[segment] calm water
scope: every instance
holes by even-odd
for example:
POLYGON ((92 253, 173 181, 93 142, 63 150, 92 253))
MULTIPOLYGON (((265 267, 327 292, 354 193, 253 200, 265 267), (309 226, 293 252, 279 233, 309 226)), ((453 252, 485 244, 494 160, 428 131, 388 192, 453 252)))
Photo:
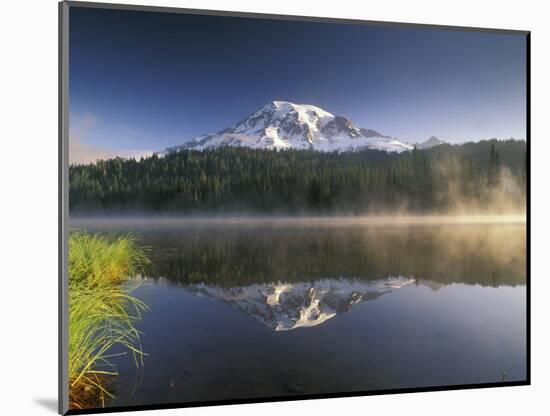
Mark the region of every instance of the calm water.
POLYGON ((144 367, 137 369, 128 355, 115 361, 120 373, 115 385, 116 397, 109 406, 150 404, 366 390, 524 380, 526 376, 526 350, 525 225, 504 224, 452 225, 356 225, 209 223, 126 223, 122 227, 83 222, 74 225, 94 231, 132 231, 141 236, 143 243, 151 247, 152 265, 133 293, 150 307, 139 326, 146 356, 144 367))

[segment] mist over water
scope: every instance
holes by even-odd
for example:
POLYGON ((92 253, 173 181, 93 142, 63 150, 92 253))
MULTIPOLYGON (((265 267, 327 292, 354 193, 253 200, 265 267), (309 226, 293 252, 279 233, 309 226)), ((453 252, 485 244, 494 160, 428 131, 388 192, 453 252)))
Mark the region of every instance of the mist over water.
POLYGON ((70 218, 70 226, 74 228, 94 228, 101 229, 107 227, 114 227, 114 229, 139 228, 174 227, 219 225, 252 226, 293 226, 297 227, 304 226, 330 226, 337 227, 363 225, 381 226, 404 225, 483 224, 526 224, 526 214, 513 213, 498 215, 387 215, 352 216, 229 216, 224 215, 206 216, 138 215, 82 216, 75 216, 70 218))
POLYGON ((80 219, 70 221, 73 229, 114 234, 131 232, 149 249, 152 262, 146 273, 149 277, 162 278, 185 284, 206 283, 227 287, 234 285, 302 281, 342 277, 372 280, 396 275, 443 282, 465 282, 485 285, 504 284, 523 284, 525 277, 526 235, 525 216, 504 216, 328 217, 257 217, 253 218, 223 217, 197 218, 136 218, 80 219))

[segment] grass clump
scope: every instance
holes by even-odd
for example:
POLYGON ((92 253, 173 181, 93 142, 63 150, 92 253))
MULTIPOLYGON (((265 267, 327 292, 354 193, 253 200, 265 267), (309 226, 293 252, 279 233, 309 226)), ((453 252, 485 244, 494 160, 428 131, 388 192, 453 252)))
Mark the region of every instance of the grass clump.
POLYGON ((75 232, 69 238, 69 262, 70 284, 84 284, 89 287, 118 284, 139 273, 148 262, 146 251, 138 247, 135 237, 129 234, 116 237, 82 232, 75 232))
POLYGON ((69 381, 70 408, 82 408, 104 406, 106 397, 112 395, 107 386, 110 377, 118 374, 109 359, 119 354, 112 354, 111 349, 116 346, 121 347, 126 351, 121 354, 131 353, 137 365, 142 363, 143 354, 140 341, 140 333, 135 327, 135 322, 141 319, 141 312, 146 309, 146 305, 131 295, 130 290, 123 282, 138 274, 148 262, 146 251, 138 246, 134 237, 129 235, 115 237, 75 231, 69 238, 69 381))

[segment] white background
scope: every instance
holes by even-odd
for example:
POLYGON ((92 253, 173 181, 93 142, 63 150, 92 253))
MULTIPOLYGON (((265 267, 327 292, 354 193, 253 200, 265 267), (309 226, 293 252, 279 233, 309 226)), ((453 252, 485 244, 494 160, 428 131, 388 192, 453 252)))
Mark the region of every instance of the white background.
MULTIPOLYGON (((4 1, 0 9, 0 83, 0 179, 1 183, 0 274, 2 281, 0 303, 0 407, 2 414, 40 415, 55 413, 57 387, 57 105, 57 0, 4 1)), ((517 29, 532 31, 532 304, 532 386, 522 387, 398 395, 216 407, 152 412, 147 414, 203 416, 207 415, 250 416, 261 413, 266 416, 273 415, 368 413, 373 415, 402 413, 424 415, 461 415, 494 414, 498 415, 547 414, 550 407, 545 399, 550 393, 549 297, 550 287, 545 259, 548 255, 549 178, 547 172, 549 156, 549 84, 550 16, 543 1, 471 0, 452 1, 406 0, 365 1, 351 0, 326 1, 302 0, 254 1, 250 0, 156 1, 138 0, 143 4, 301 15, 517 29)))

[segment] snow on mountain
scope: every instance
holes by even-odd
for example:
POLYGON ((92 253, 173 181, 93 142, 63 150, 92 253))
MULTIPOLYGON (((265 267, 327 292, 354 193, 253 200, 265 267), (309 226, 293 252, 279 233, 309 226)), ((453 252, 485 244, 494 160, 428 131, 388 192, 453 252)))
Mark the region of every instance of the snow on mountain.
POLYGON ((431 136, 429 139, 423 142, 415 144, 418 149, 426 149, 443 144, 444 144, 448 143, 434 136, 431 136))
POLYGON ((244 287, 224 288, 202 284, 187 287, 188 290, 196 295, 210 298, 228 303, 234 307, 247 313, 274 331, 284 331, 302 328, 317 326, 342 313, 348 312, 359 302, 374 299, 384 294, 414 283, 414 279, 400 276, 368 282, 346 279, 327 279, 314 282, 290 283, 256 284, 244 287))
POLYGON ((304 104, 298 104, 282 101, 271 101, 240 122, 221 131, 204 135, 191 140, 181 145, 167 149, 167 153, 181 149, 190 149, 201 150, 223 146, 247 147, 265 149, 309 149, 328 152, 335 151, 341 152, 365 149, 375 149, 399 152, 413 149, 411 145, 369 129, 361 129, 355 126, 349 118, 334 115, 316 106, 304 104))

